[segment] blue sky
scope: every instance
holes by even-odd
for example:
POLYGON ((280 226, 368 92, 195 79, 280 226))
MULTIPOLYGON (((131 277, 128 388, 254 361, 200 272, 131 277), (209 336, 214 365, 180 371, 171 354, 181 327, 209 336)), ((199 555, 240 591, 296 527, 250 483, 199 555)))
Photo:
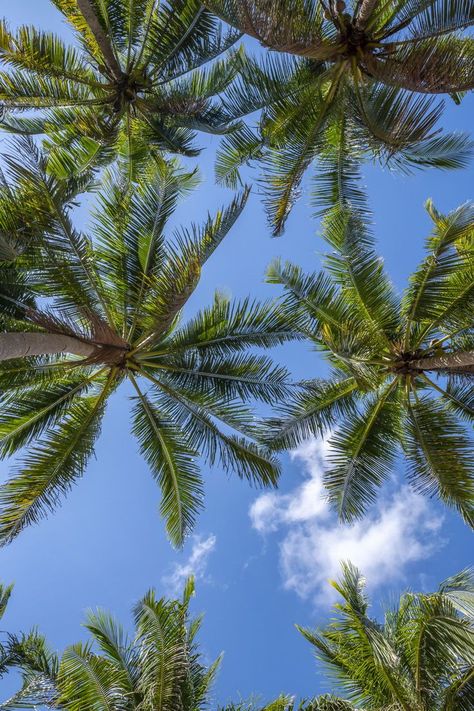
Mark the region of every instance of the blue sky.
MULTIPOLYGON (((283 472, 279 493, 263 495, 236 478, 205 467, 206 507, 199 520, 195 535, 180 553, 171 549, 158 514, 159 493, 130 435, 126 392, 111 401, 97 450, 83 479, 54 516, 22 534, 10 547, 0 550, 0 579, 15 582, 15 594, 1 628, 14 631, 37 625, 57 650, 84 637, 81 625, 85 609, 102 605, 128 624, 132 604, 151 586, 163 593, 172 592, 192 569, 197 577, 197 595, 193 609, 206 612, 201 641, 210 660, 221 651, 226 652, 214 694, 219 703, 256 693, 267 700, 283 692, 307 697, 331 688, 312 658, 311 649, 293 628, 295 622, 305 625, 322 624, 327 619, 330 601, 325 580, 337 570, 338 560, 351 556, 367 574, 375 612, 403 588, 431 589, 443 578, 472 563, 472 535, 459 519, 438 504, 418 497, 404 487, 402 462, 394 472, 393 479, 367 520, 351 529, 338 527, 319 496, 320 476, 324 463, 324 443, 310 443, 295 454, 282 456, 283 472)), ((205 268, 202 279, 186 310, 190 313, 210 301, 216 288, 237 297, 249 294, 265 299, 278 291, 264 282, 265 267, 276 255, 315 270, 325 248, 304 193, 289 220, 284 238, 270 238, 256 189, 243 216, 205 268)), ((472 197, 473 167, 448 174, 430 170, 408 178, 370 167, 364 173, 375 217, 379 249, 396 286, 401 289, 422 255, 423 241, 431 225, 422 205, 429 196, 440 210, 447 211, 472 197)), ((213 185, 213 153, 218 141, 211 140, 198 161, 203 181, 201 187, 181 206, 173 220, 186 225, 229 199, 229 192, 213 185)), ((13 26, 25 22, 66 34, 59 14, 47 0, 1 1, 2 10, 13 26)), ((296 377, 312 377, 324 374, 324 364, 308 347, 300 344, 277 349, 276 356, 288 365, 296 377)), ((472 124, 474 98, 471 94, 459 108, 449 103, 443 121, 445 128, 468 130, 472 124)), ((13 691, 13 678, 2 682, 1 698, 13 691)), ((7 476, 9 463, 0 463, 0 478, 7 476)), ((83 209, 77 219, 86 224, 87 214, 83 209)))

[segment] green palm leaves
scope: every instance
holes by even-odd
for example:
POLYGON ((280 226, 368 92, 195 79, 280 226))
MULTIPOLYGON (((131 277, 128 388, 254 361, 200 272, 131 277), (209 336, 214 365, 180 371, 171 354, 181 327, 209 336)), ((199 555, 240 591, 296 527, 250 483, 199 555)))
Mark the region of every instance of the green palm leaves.
POLYGON ((269 219, 275 234, 281 233, 294 202, 300 193, 300 185, 304 174, 313 161, 317 162, 312 198, 316 207, 320 209, 358 194, 357 183, 361 161, 368 158, 404 171, 420 166, 457 167, 464 165, 472 147, 466 136, 454 134, 441 138, 434 129, 443 109, 443 103, 436 100, 436 94, 450 94, 459 102, 461 93, 474 87, 474 40, 464 32, 474 23, 472 5, 464 0, 383 3, 370 0, 345 2, 306 0, 208 0, 207 6, 232 25, 260 41, 268 49, 283 53, 281 58, 268 57, 262 66, 250 61, 243 71, 242 83, 231 88, 228 100, 233 112, 243 114, 264 107, 258 135, 246 128, 226 138, 217 165, 218 178, 230 185, 234 182, 240 166, 253 158, 263 159, 269 219))
POLYGON ((114 711, 130 711, 134 710, 151 711, 197 711, 207 708, 209 692, 220 663, 220 658, 207 667, 203 663, 196 639, 201 623, 201 618, 191 619, 189 615, 189 602, 194 590, 193 579, 188 579, 182 600, 158 599, 152 589, 136 605, 134 611, 135 633, 130 638, 119 623, 107 612, 100 610, 89 612, 85 625, 90 637, 90 641, 73 645, 67 648, 60 658, 48 650, 44 638, 34 632, 20 637, 12 637, 10 644, 13 664, 21 669, 23 674, 23 688, 0 707, 4 709, 35 708, 38 704, 46 708, 59 708, 71 711, 85 711, 91 709, 114 711))
POLYGON ((17 184, 12 190, 28 195, 27 207, 40 212, 42 232, 33 239, 27 234, 15 262, 12 283, 22 285, 21 299, 6 294, 1 297, 0 372, 3 411, 0 417, 0 455, 8 457, 27 445, 29 449, 15 466, 15 474, 0 488, 0 537, 3 544, 53 509, 82 474, 99 435, 109 396, 128 380, 132 409, 132 430, 162 492, 161 508, 171 540, 179 546, 192 526, 202 503, 203 492, 197 457, 201 456, 259 485, 275 485, 279 467, 269 452, 255 441, 256 429, 248 402, 255 399, 269 403, 288 394, 287 373, 252 348, 279 344, 299 335, 274 303, 231 302, 217 294, 214 303, 181 325, 178 318, 197 285, 202 267, 234 224, 247 201, 247 189, 202 226, 193 225, 187 230, 178 229, 172 238, 165 237, 168 220, 179 198, 193 187, 196 178, 159 159, 151 165, 131 190, 112 174, 105 179, 98 200, 91 237, 75 229, 68 208, 73 198, 45 171, 45 161, 27 140, 22 149, 30 154, 31 171, 26 176, 13 160, 9 162, 17 184))
POLYGON ((300 630, 315 648, 316 655, 327 667, 356 707, 371 711, 393 710, 398 711, 449 711, 453 710, 466 711, 471 708, 474 701, 473 673, 474 667, 474 581, 471 572, 465 571, 444 581, 435 594, 404 593, 395 608, 387 611, 382 625, 368 616, 368 601, 364 592, 365 581, 358 570, 350 565, 344 565, 341 581, 331 583, 343 600, 335 606, 335 619, 324 628, 316 632, 306 629, 300 630))
MULTIPOLYGON (((368 601, 364 591, 365 581, 358 570, 350 564, 343 564, 341 580, 331 583, 343 600, 335 606, 335 618, 324 628, 316 631, 298 628, 315 649, 317 658, 324 663, 344 692, 344 698, 326 694, 299 703, 289 696, 282 696, 263 706, 257 703, 229 704, 220 711, 351 711, 356 708, 368 711, 469 711, 474 699, 473 673, 474 665, 474 585, 472 573, 466 570, 445 580, 435 593, 404 593, 395 607, 387 611, 382 624, 368 616, 368 601)), ((60 658, 49 650, 44 638, 35 631, 18 636, 10 634, 8 645, 9 667, 20 669, 23 679, 22 689, 0 707, 6 711, 37 707, 58 708, 70 711, 133 711, 200 711, 209 707, 210 690, 221 660, 205 667, 196 641, 202 618, 189 619, 189 601, 195 587, 191 578, 186 584, 182 600, 158 599, 151 589, 134 608, 135 632, 131 638, 111 615, 101 610, 89 612, 85 625, 91 640, 68 647, 60 658)))
POLYGON ((418 491, 439 497, 459 511, 469 525, 474 526, 474 496, 472 424, 474 415, 472 388, 474 353, 472 338, 472 312, 474 293, 474 209, 469 203, 443 216, 428 202, 427 209, 433 221, 433 231, 427 241, 427 256, 411 278, 401 299, 392 286, 372 246, 370 235, 360 215, 347 209, 335 210, 325 220, 325 236, 335 250, 327 259, 327 271, 307 276, 298 267, 276 263, 269 268, 268 280, 282 285, 286 293, 286 313, 296 315, 301 329, 327 359, 333 371, 328 379, 310 382, 281 418, 271 420, 265 437, 276 448, 293 447, 310 435, 321 435, 332 429, 330 466, 324 479, 330 496, 342 519, 349 521, 362 515, 374 500, 380 485, 390 476, 397 453, 401 447, 409 465, 409 480, 418 491))
POLYGON ((46 134, 49 151, 49 169, 62 177, 108 162, 118 156, 124 163, 126 172, 133 176, 152 150, 193 155, 198 154, 194 141, 196 131, 220 133, 229 129, 230 117, 216 98, 231 82, 240 63, 240 54, 234 51, 226 54, 239 37, 238 31, 223 32, 217 20, 195 0, 174 0, 165 3, 116 0, 112 2, 55 0, 55 4, 72 27, 77 38, 77 46, 67 46, 58 36, 26 26, 12 34, 4 21, 0 27, 0 58, 6 69, 0 73, 0 104, 3 110, 2 125, 5 130, 25 134, 46 134), (223 53, 223 58, 206 66, 223 53))
MULTIPOLYGON (((0 619, 2 619, 7 608, 11 595, 13 589, 13 585, 5 585, 0 583, 0 619)), ((10 650, 8 645, 0 644, 0 678, 8 671, 11 664, 11 657, 10 650)))

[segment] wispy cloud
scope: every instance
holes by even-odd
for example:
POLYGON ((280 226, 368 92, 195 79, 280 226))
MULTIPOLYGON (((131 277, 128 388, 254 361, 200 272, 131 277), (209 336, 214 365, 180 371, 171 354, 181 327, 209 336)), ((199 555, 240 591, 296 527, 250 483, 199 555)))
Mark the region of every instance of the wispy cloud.
POLYGON ((338 576, 341 560, 350 560, 362 570, 372 588, 403 577, 409 564, 429 557, 443 544, 433 533, 439 530, 443 520, 434 510, 428 500, 407 487, 400 488, 391 498, 382 500, 370 515, 351 526, 340 525, 326 500, 322 479, 328 447, 325 442, 312 440, 291 454, 293 458, 303 463, 305 480, 289 494, 266 493, 258 497, 251 506, 250 515, 253 527, 262 534, 274 533, 281 528, 285 533, 280 543, 280 564, 285 587, 294 591, 303 598, 313 597, 317 602, 327 601, 332 594, 326 580, 338 576))
POLYGON ((191 551, 187 559, 182 563, 174 563, 171 572, 162 578, 163 583, 171 595, 180 595, 187 578, 192 575, 198 580, 204 580, 206 576, 209 557, 216 547, 217 539, 213 533, 206 537, 196 535, 192 537, 192 546, 191 551))

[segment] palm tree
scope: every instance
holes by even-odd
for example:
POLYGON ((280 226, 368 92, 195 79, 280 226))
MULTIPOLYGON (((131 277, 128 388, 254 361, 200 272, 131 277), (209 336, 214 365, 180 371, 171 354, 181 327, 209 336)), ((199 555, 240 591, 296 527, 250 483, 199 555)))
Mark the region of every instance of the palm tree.
MULTIPOLYGON (((221 655, 211 664, 205 667, 197 642, 203 616, 191 619, 189 613, 189 602, 194 593, 194 579, 188 578, 181 601, 157 597, 154 590, 150 590, 134 608, 135 635, 131 639, 113 617, 103 610, 89 611, 85 626, 90 635, 90 641, 72 645, 59 656, 50 649, 44 637, 36 631, 20 635, 10 634, 7 646, 9 658, 9 669, 15 669, 21 673, 22 685, 20 690, 0 705, 1 711, 15 711, 22 709, 52 708, 67 711, 202 711, 209 708, 212 685, 221 662, 221 655)), ((255 702, 242 702, 218 707, 218 711, 351 711, 352 707, 336 697, 324 696, 309 702, 295 703, 291 697, 281 696, 264 706, 255 702)))
POLYGON ((162 492, 161 510, 172 542, 180 545, 202 504, 202 482, 196 457, 200 455, 259 485, 275 485, 279 468, 266 449, 253 441, 256 426, 246 401, 253 398, 270 403, 288 393, 286 369, 274 366, 268 357, 254 353, 254 347, 268 347, 298 336, 274 302, 257 303, 248 299, 232 302, 218 293, 213 303, 179 326, 180 314, 198 283, 202 267, 236 221, 247 201, 247 189, 202 226, 176 231, 172 240, 165 237, 166 224, 179 198, 196 183, 195 173, 186 173, 160 159, 150 165, 140 181, 128 190, 110 174, 103 182, 95 212, 92 238, 75 229, 67 203, 60 202, 63 183, 47 175, 45 161, 27 138, 20 164, 9 158, 10 170, 21 191, 28 184, 31 203, 25 203, 25 211, 41 209, 43 222, 51 222, 43 236, 27 243, 11 269, 13 286, 21 296, 0 292, 0 386, 2 403, 0 417, 0 455, 4 458, 31 444, 12 477, 0 487, 0 542, 9 542, 25 527, 51 512, 84 471, 97 439, 108 398, 127 380, 132 397, 132 430, 162 492))
MULTIPOLYGON (((0 679, 8 672, 11 665, 11 661, 10 648, 8 643, 0 644, 0 679)), ((5 585, 0 582, 0 620, 2 619, 6 611, 13 588, 13 585, 5 585)))
POLYGON ((208 667, 204 665, 196 641, 202 618, 189 619, 189 602, 195 588, 192 577, 186 584, 182 600, 157 599, 155 591, 149 590, 134 608, 135 633, 132 640, 112 616, 103 610, 89 611, 85 626, 91 637, 90 642, 74 644, 67 648, 60 657, 50 650, 44 638, 36 632, 11 637, 10 646, 13 664, 22 670, 23 677, 22 689, 9 700, 0 705, 1 709, 39 708, 58 708, 71 711, 87 711, 91 709, 115 711, 156 711, 199 711, 207 708, 209 691, 220 663, 220 657, 208 667))
POLYGON ((307 701, 296 702, 292 697, 283 696, 262 707, 259 704, 251 703, 232 704, 219 709, 218 711, 354 711, 354 707, 349 703, 344 700, 332 695, 323 695, 307 701))
POLYGON ((383 624, 368 616, 368 601, 364 591, 365 582, 358 570, 350 564, 344 564, 341 581, 331 583, 343 600, 334 606, 334 619, 322 629, 315 632, 300 628, 301 632, 315 648, 317 658, 322 662, 350 700, 345 708, 370 711, 467 711, 473 708, 474 700, 474 577, 471 571, 466 570, 444 581, 435 593, 427 594, 407 592, 400 597, 397 607, 386 611, 383 624))
POLYGON ((194 155, 199 153, 194 144, 195 130, 219 134, 229 128, 229 118, 216 98, 231 81, 238 67, 240 54, 234 51, 206 68, 208 63, 231 48, 240 35, 236 31, 223 32, 217 19, 196 0, 169 0, 165 3, 154 0, 116 0, 106 3, 94 0, 52 0, 74 31, 78 46, 68 46, 56 35, 28 26, 21 26, 16 33, 10 32, 5 21, 0 24, 0 59, 6 69, 0 73, 0 104, 4 114, 1 123, 3 129, 19 134, 47 134, 50 153, 49 169, 63 177, 91 166, 107 163, 118 155, 125 160, 127 170, 133 175, 152 150, 194 155), (34 115, 21 116, 26 111, 34 115))
MULTIPOLYGON (((474 577, 470 571, 464 571, 443 582, 435 594, 404 593, 397 608, 386 613, 383 625, 369 618, 363 578, 354 566, 344 563, 342 580, 331 583, 344 600, 335 606, 336 616, 326 628, 316 631, 298 628, 315 647, 317 658, 328 666, 332 676, 338 679, 348 700, 332 695, 325 695, 297 703, 289 696, 281 696, 266 705, 242 702, 218 708, 222 711, 356 711, 469 711, 474 699, 474 577)), ((69 646, 61 657, 50 651, 44 638, 37 632, 10 636, 8 644, 9 665, 22 671, 23 682, 20 691, 0 706, 5 711, 40 707, 79 711, 106 709, 110 711, 157 711, 198 711, 209 707, 209 692, 221 659, 205 668, 196 641, 202 618, 189 619, 189 602, 194 590, 193 579, 188 579, 182 600, 157 599, 154 590, 149 591, 134 608, 135 634, 131 640, 113 617, 101 610, 89 613, 85 626, 91 637, 90 642, 69 646)))
POLYGON ((402 450, 408 462, 410 483, 420 492, 437 496, 460 512, 467 523, 474 527, 474 484, 472 426, 474 414, 473 386, 474 362, 473 306, 474 302, 474 203, 468 203, 443 216, 428 200, 426 207, 434 225, 426 243, 427 255, 411 277, 401 299, 390 282, 376 253, 367 226, 358 214, 336 208, 325 221, 324 235, 335 251, 327 257, 326 270, 309 276, 291 264, 274 263, 269 270, 268 281, 283 285, 287 295, 285 308, 289 320, 297 321, 302 332, 326 358, 331 369, 328 378, 310 381, 280 416, 269 421, 263 436, 276 449, 294 447, 309 436, 330 436, 329 468, 324 477, 329 497, 342 519, 349 522, 362 515, 375 499, 379 486, 389 477, 397 453, 402 450))
POLYGON ((230 185, 236 184, 239 166, 253 158, 263 159, 267 189, 267 207, 275 235, 281 233, 292 206, 299 194, 302 177, 313 161, 317 162, 312 198, 319 207, 350 198, 356 202, 359 196, 359 165, 364 158, 371 158, 405 171, 417 166, 457 167, 464 165, 472 144, 461 134, 440 137, 434 129, 443 109, 443 103, 435 101, 437 94, 449 94, 459 102, 462 93, 474 87, 474 39, 463 31, 474 24, 474 10, 470 0, 397 0, 351 0, 347 8, 344 0, 206 0, 205 4, 227 22, 260 41, 264 46, 283 55, 267 59, 266 66, 250 61, 243 71, 241 85, 231 89, 229 99, 233 115, 264 106, 259 136, 247 126, 226 138, 217 165, 217 178, 230 185))

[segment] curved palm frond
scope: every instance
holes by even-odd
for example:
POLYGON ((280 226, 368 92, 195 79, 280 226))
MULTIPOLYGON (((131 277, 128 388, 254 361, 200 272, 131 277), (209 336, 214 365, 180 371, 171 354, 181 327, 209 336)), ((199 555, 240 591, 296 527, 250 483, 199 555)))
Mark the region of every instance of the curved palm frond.
POLYGON ((346 696, 359 707, 376 710, 387 709, 414 711, 430 708, 434 711, 446 711, 453 708, 467 709, 473 700, 472 687, 474 624, 472 601, 474 592, 472 571, 464 571, 443 582, 436 593, 403 593, 395 608, 386 611, 383 623, 368 617, 368 601, 364 593, 365 581, 358 569, 349 563, 343 563, 341 580, 331 583, 342 598, 342 602, 334 605, 335 614, 333 620, 323 628, 315 631, 309 629, 299 628, 303 635, 315 648, 317 658, 322 661, 344 691, 346 696), (471 601, 462 610, 457 603, 457 599, 471 601))

